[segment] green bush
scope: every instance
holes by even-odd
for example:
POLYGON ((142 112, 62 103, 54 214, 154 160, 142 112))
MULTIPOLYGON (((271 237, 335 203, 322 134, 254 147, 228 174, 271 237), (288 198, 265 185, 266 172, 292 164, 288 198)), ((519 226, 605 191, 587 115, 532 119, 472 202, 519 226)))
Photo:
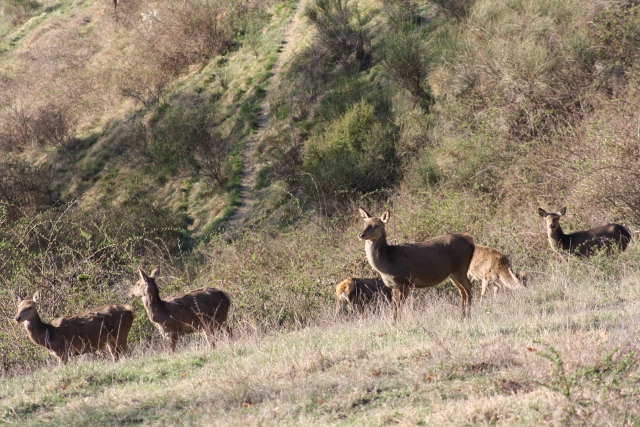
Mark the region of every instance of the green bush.
POLYGON ((148 153, 154 163, 157 172, 175 175, 180 172, 190 175, 201 176, 222 187, 228 182, 232 174, 229 159, 229 154, 232 140, 222 138, 217 132, 213 131, 214 125, 210 114, 206 108, 196 108, 187 110, 179 108, 169 110, 153 131, 148 153))
POLYGON ((416 32, 400 32, 393 33, 385 39, 380 50, 380 61, 382 66, 393 79, 402 87, 411 93, 413 97, 421 102, 425 106, 431 104, 431 97, 426 87, 426 81, 428 74, 428 69, 430 60, 428 51, 423 43, 420 33, 416 32))
POLYGON ((357 3, 352 6, 348 0, 315 0, 305 8, 305 15, 315 26, 318 32, 318 38, 329 54, 332 61, 337 62, 348 68, 354 64, 361 68, 365 66, 370 56, 370 50, 371 38, 369 34, 369 18, 364 16, 359 9, 357 3))
POLYGON ((366 193, 389 186, 397 177, 397 169, 394 146, 396 127, 379 122, 372 105, 364 100, 356 104, 341 117, 331 123, 325 133, 311 140, 304 155, 303 170, 309 175, 305 182, 307 193, 322 200, 327 197, 340 199, 353 193, 366 193))

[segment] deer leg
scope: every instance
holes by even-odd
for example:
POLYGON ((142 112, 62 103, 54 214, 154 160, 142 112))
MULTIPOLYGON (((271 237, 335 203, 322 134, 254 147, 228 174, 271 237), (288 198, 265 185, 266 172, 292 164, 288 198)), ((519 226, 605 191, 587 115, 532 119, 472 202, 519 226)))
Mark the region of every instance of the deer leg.
POLYGON ((393 288, 392 292, 393 294, 394 315, 393 318, 394 322, 397 320, 399 308, 404 295, 403 288, 393 288))
POLYGON ((498 289, 498 285, 496 284, 494 284, 493 288, 494 298, 497 297, 498 289))
POLYGON ((482 299, 484 298, 488 285, 488 280, 485 278, 483 278, 482 281, 481 298, 482 299))
POLYGON ((462 315, 463 318, 470 316, 471 296, 471 284, 465 274, 459 277, 455 277, 451 276, 452 280, 458 289, 461 295, 462 315))
POLYGON ((178 339, 178 334, 172 332, 169 338, 170 340, 170 344, 172 352, 175 352, 176 347, 178 339))

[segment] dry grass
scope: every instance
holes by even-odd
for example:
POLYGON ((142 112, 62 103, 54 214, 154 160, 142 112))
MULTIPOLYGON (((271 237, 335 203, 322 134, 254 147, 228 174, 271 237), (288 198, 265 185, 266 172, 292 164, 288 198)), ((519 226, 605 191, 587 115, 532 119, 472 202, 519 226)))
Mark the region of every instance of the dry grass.
POLYGON ((403 309, 401 320, 393 325, 388 312, 337 319, 326 309, 313 326, 290 332, 265 334, 252 332, 252 325, 236 328, 236 340, 221 342, 214 351, 197 338, 185 344, 175 357, 163 350, 137 345, 131 358, 114 364, 88 359, 45 373, 39 370, 3 379, 0 385, 2 422, 45 425, 127 424, 238 425, 385 425, 391 423, 418 425, 618 425, 637 422, 638 364, 627 367, 623 375, 607 369, 606 356, 613 352, 612 363, 620 368, 627 357, 637 361, 637 347, 633 343, 640 325, 637 321, 640 297, 635 267, 614 278, 589 265, 572 263, 567 266, 557 264, 522 293, 501 295, 474 306, 471 320, 462 322, 451 302, 456 300, 439 292, 423 291, 403 309), (569 396, 559 391, 561 376, 552 362, 543 355, 553 348, 558 350, 566 378, 572 379, 569 396))

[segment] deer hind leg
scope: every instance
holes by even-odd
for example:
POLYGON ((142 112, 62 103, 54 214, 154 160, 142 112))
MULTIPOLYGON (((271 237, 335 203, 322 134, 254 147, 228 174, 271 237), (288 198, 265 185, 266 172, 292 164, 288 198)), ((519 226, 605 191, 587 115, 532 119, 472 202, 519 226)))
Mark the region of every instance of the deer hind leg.
POLYGON ((462 316, 464 318, 470 316, 471 296, 471 289, 472 287, 465 273, 465 275, 458 277, 451 276, 451 279, 454 283, 458 289, 461 296, 462 316))
POLYGON ((176 333, 173 332, 169 335, 169 339, 172 352, 175 352, 176 347, 179 337, 180 336, 176 333))
POLYGON ((394 313, 393 318, 394 322, 397 320, 399 308, 401 304, 404 297, 404 287, 400 288, 393 288, 392 292, 393 296, 393 301, 394 313))

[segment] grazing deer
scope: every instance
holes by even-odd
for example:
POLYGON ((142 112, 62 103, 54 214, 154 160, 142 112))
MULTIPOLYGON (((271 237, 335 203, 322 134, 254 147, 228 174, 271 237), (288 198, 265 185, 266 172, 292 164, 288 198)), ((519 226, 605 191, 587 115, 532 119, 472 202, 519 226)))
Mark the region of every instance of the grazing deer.
POLYGON ((39 316, 36 305, 40 298, 39 290, 33 295, 32 299, 25 299, 13 293, 18 305, 18 310, 15 320, 18 324, 23 322, 31 341, 38 345, 45 347, 50 353, 57 357, 60 364, 66 364, 71 355, 77 355, 97 351, 107 346, 114 361, 127 352, 127 339, 134 317, 133 307, 120 305, 106 305, 86 311, 78 315, 56 318, 49 324, 42 321, 39 316))
POLYGON ((359 235, 360 240, 365 240, 365 249, 369 263, 375 270, 379 272, 386 286, 393 288, 394 306, 394 320, 397 319, 398 308, 403 298, 411 287, 419 288, 434 287, 450 277, 458 289, 461 296, 462 314, 464 318, 469 313, 471 302, 471 284, 467 276, 468 269, 472 259, 475 245, 471 236, 458 234, 448 234, 425 242, 410 244, 388 245, 386 238, 385 225, 389 218, 389 213, 385 212, 379 217, 373 217, 360 207, 359 212, 365 222, 365 228, 359 235))
POLYGON ((164 300, 160 299, 159 290, 155 282, 159 275, 159 267, 155 267, 150 276, 145 274, 143 270, 139 268, 140 279, 131 289, 132 294, 141 298, 150 320, 158 329, 165 339, 169 341, 173 352, 180 336, 199 330, 212 334, 216 330, 223 329, 231 337, 231 331, 227 323, 227 317, 230 306, 230 299, 224 292, 214 288, 203 288, 180 294, 174 295, 164 300))
POLYGON ((512 290, 524 288, 524 276, 514 273, 511 268, 511 263, 508 257, 497 250, 486 246, 476 245, 471 264, 469 267, 468 276, 474 280, 482 280, 481 298, 483 298, 489 283, 493 283, 494 296, 497 294, 498 284, 512 290))
POLYGON ((392 290, 386 286, 381 279, 352 278, 350 277, 339 283, 336 287, 336 314, 340 314, 345 313, 354 309, 359 310, 363 309, 366 305, 380 301, 392 302, 392 290))
POLYGON ((555 250, 559 248, 572 254, 588 257, 598 251, 604 249, 608 255, 616 249, 620 251, 624 251, 628 245, 631 239, 631 234, 626 228, 618 224, 609 224, 588 230, 565 234, 562 229, 559 223, 561 217, 565 215, 567 207, 563 207, 558 213, 549 213, 541 208, 538 209, 539 215, 546 220, 548 240, 553 250, 555 250))

